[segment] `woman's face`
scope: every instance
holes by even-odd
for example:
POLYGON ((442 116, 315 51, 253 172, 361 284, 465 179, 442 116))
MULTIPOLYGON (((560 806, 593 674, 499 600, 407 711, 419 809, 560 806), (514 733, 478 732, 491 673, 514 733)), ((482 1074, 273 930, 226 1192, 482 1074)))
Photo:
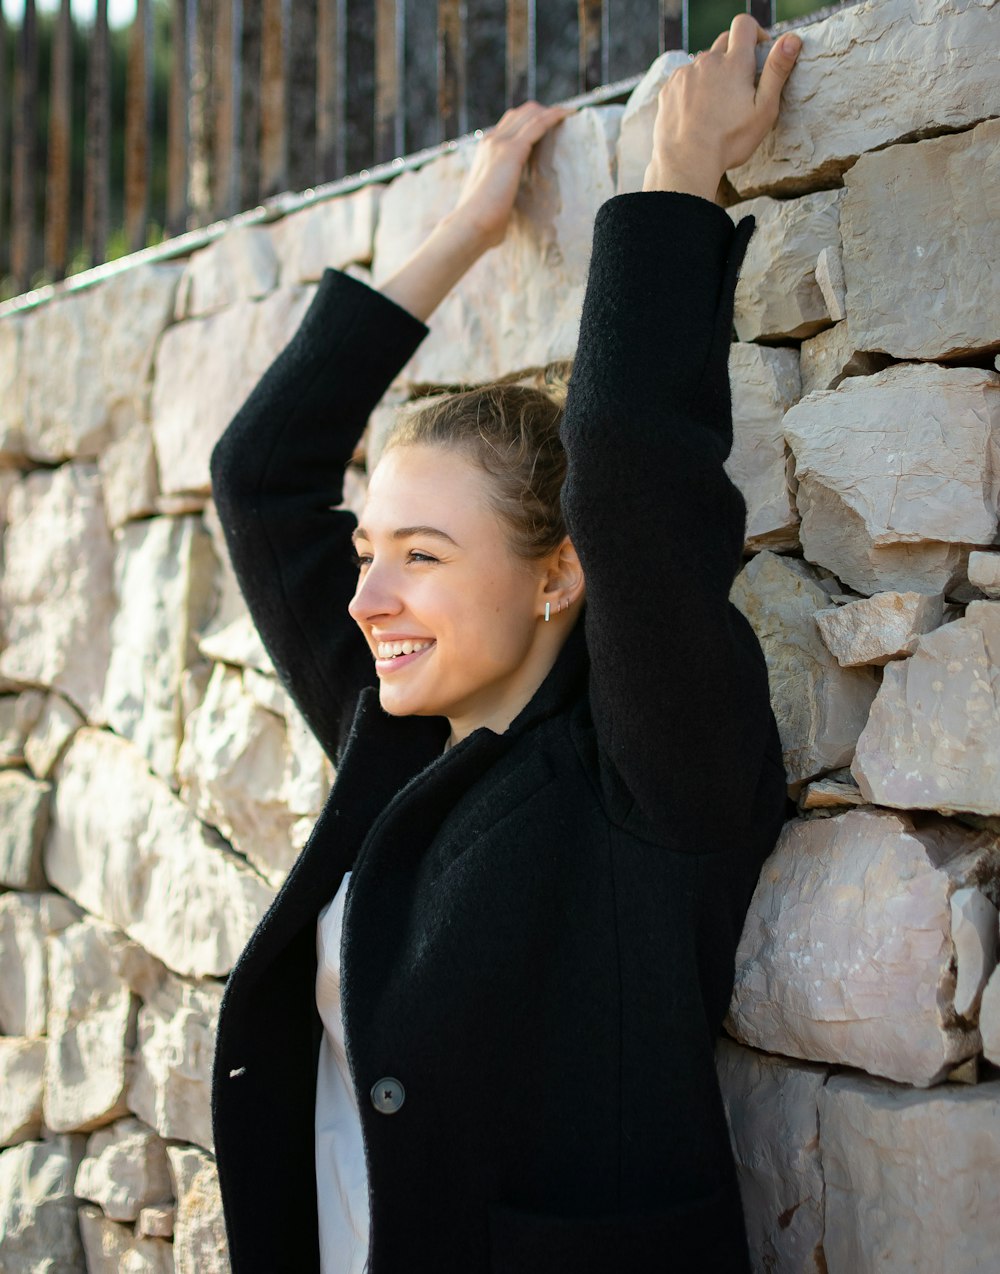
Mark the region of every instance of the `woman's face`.
POLYGON ((450 718, 456 740, 483 724, 502 732, 535 690, 546 565, 515 557, 489 500, 489 477, 459 451, 422 443, 389 449, 373 471, 355 540, 361 564, 357 590, 348 608, 373 652, 383 708, 393 715, 439 715, 450 718))

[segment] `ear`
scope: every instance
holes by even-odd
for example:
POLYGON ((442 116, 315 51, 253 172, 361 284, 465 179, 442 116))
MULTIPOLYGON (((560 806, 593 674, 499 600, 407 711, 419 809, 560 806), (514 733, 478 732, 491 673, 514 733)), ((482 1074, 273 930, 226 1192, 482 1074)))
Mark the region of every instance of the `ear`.
POLYGON ((584 597, 585 583, 582 565, 572 541, 567 535, 547 558, 542 584, 542 603, 550 603, 553 611, 566 610, 584 597))

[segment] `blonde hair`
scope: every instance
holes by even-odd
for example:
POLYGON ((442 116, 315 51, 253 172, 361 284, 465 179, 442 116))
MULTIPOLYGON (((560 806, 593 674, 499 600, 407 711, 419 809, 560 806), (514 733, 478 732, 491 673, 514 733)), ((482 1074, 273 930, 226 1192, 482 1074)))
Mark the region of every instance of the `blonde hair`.
POLYGON ((383 454, 392 448, 418 444, 446 445, 467 455, 489 476, 492 506, 508 532, 513 553, 528 560, 541 558, 557 547, 567 533, 559 500, 566 471, 566 458, 559 434, 565 402, 570 364, 559 363, 513 376, 485 386, 436 396, 402 414, 386 441, 383 454))

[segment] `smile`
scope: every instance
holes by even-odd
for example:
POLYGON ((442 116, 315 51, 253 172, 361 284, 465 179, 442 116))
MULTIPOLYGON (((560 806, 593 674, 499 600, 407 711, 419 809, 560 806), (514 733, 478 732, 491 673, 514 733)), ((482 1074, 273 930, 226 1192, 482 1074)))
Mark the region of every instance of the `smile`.
POLYGON ((401 671, 420 658, 436 644, 433 640, 423 641, 406 640, 401 642, 376 642, 376 656, 375 665, 376 673, 381 676, 401 671))

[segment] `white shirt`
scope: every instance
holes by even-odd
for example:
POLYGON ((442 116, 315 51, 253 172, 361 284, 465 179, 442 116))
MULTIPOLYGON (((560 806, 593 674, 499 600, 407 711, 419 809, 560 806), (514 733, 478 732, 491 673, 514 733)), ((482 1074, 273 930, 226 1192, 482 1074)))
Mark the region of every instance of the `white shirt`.
POLYGON ((363 1274, 367 1266, 369 1235, 368 1183, 359 1114, 345 1052, 343 1023, 341 1013, 341 973, 340 952, 345 897, 351 872, 346 872, 337 893, 319 914, 317 925, 317 953, 316 1004, 324 1026, 317 1071, 315 1123, 316 1173, 321 1274, 363 1274))

